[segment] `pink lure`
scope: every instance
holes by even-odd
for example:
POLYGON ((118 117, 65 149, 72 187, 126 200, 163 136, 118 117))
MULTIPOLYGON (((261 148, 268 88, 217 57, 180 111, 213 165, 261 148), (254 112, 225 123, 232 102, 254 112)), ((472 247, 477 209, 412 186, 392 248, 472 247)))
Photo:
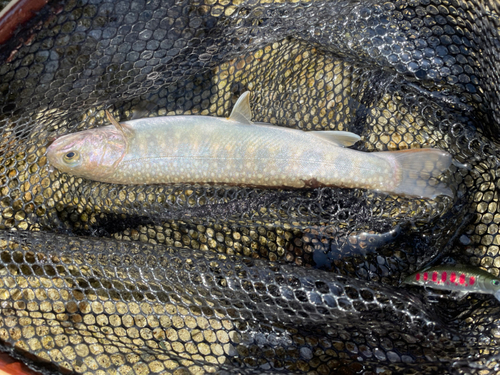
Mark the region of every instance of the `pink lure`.
POLYGON ((500 302, 500 279, 488 272, 481 269, 467 266, 436 266, 419 271, 407 277, 403 283, 413 285, 427 286, 438 289, 454 291, 462 293, 474 293, 493 294, 500 302))

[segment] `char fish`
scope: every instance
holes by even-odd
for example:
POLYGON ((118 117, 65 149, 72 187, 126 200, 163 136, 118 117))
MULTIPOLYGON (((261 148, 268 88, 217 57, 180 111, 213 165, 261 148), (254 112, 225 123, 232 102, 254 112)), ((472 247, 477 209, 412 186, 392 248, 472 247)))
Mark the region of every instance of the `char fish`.
POLYGON ((62 136, 51 144, 47 152, 49 163, 60 171, 76 176, 98 181, 117 184, 146 184, 207 183, 262 187, 305 188, 324 186, 371 189, 394 194, 434 198, 439 195, 453 196, 451 189, 440 183, 432 186, 429 182, 431 176, 438 176, 451 165, 451 155, 444 151, 430 148, 385 152, 362 152, 345 148, 352 145, 361 138, 356 134, 340 131, 306 131, 252 122, 252 113, 250 107, 249 92, 245 92, 238 100, 229 118, 222 118, 206 116, 169 116, 140 119, 119 123, 107 113, 112 125, 62 136))
POLYGON ((407 284, 425 286, 438 289, 456 292, 460 295, 464 295, 470 293, 474 293, 493 294, 500 302, 500 279, 496 277, 492 274, 479 268, 467 266, 436 266, 419 271, 407 277, 403 282, 407 284))

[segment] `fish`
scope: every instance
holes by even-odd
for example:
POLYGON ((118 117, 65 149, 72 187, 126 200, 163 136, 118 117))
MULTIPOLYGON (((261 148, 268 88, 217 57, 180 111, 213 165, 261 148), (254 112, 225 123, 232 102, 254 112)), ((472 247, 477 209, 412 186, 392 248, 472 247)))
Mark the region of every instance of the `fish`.
POLYGON ((65 135, 56 139, 47 149, 47 157, 50 165, 62 172, 78 177, 114 184, 136 185, 141 184, 172 184, 179 183, 220 184, 272 188, 312 188, 324 186, 371 189, 391 194, 432 198, 442 195, 453 197, 453 191, 443 183, 429 184, 430 177, 439 175, 448 169, 452 160, 450 154, 443 150, 430 148, 376 152, 363 152, 347 148, 361 139, 357 134, 344 131, 305 131, 263 123, 253 123, 248 90, 240 96, 228 118, 195 115, 167 116, 137 119, 119 123, 106 111, 111 125, 65 135))
POLYGON ((482 269, 470 266, 456 265, 443 265, 423 269, 414 273, 405 278, 403 282, 405 284, 423 286, 455 292, 460 296, 464 296, 471 293, 493 294, 500 302, 500 278, 496 277, 492 274, 482 269))

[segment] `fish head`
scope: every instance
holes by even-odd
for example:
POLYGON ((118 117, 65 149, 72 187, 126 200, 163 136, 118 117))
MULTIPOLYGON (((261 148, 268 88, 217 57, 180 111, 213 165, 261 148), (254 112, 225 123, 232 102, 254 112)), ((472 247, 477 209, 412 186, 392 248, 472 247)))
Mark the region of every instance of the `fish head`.
POLYGON ((122 160, 127 151, 127 144, 125 136, 112 126, 107 126, 101 128, 83 131, 63 136, 55 140, 49 147, 47 151, 47 156, 49 163, 60 171, 75 176, 98 181, 108 182, 110 176, 112 176, 118 163, 122 160))

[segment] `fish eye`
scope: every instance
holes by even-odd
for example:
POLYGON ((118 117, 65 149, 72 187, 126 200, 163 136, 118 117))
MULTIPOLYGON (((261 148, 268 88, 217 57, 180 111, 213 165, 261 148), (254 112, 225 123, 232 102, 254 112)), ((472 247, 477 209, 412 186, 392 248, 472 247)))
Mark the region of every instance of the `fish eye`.
POLYGON ((71 163, 74 162, 79 159, 79 157, 78 153, 74 151, 71 151, 66 154, 65 154, 63 158, 65 162, 71 163))
POLYGON ((500 285, 500 281, 498 280, 492 280, 491 283, 495 286, 496 286, 500 285))

